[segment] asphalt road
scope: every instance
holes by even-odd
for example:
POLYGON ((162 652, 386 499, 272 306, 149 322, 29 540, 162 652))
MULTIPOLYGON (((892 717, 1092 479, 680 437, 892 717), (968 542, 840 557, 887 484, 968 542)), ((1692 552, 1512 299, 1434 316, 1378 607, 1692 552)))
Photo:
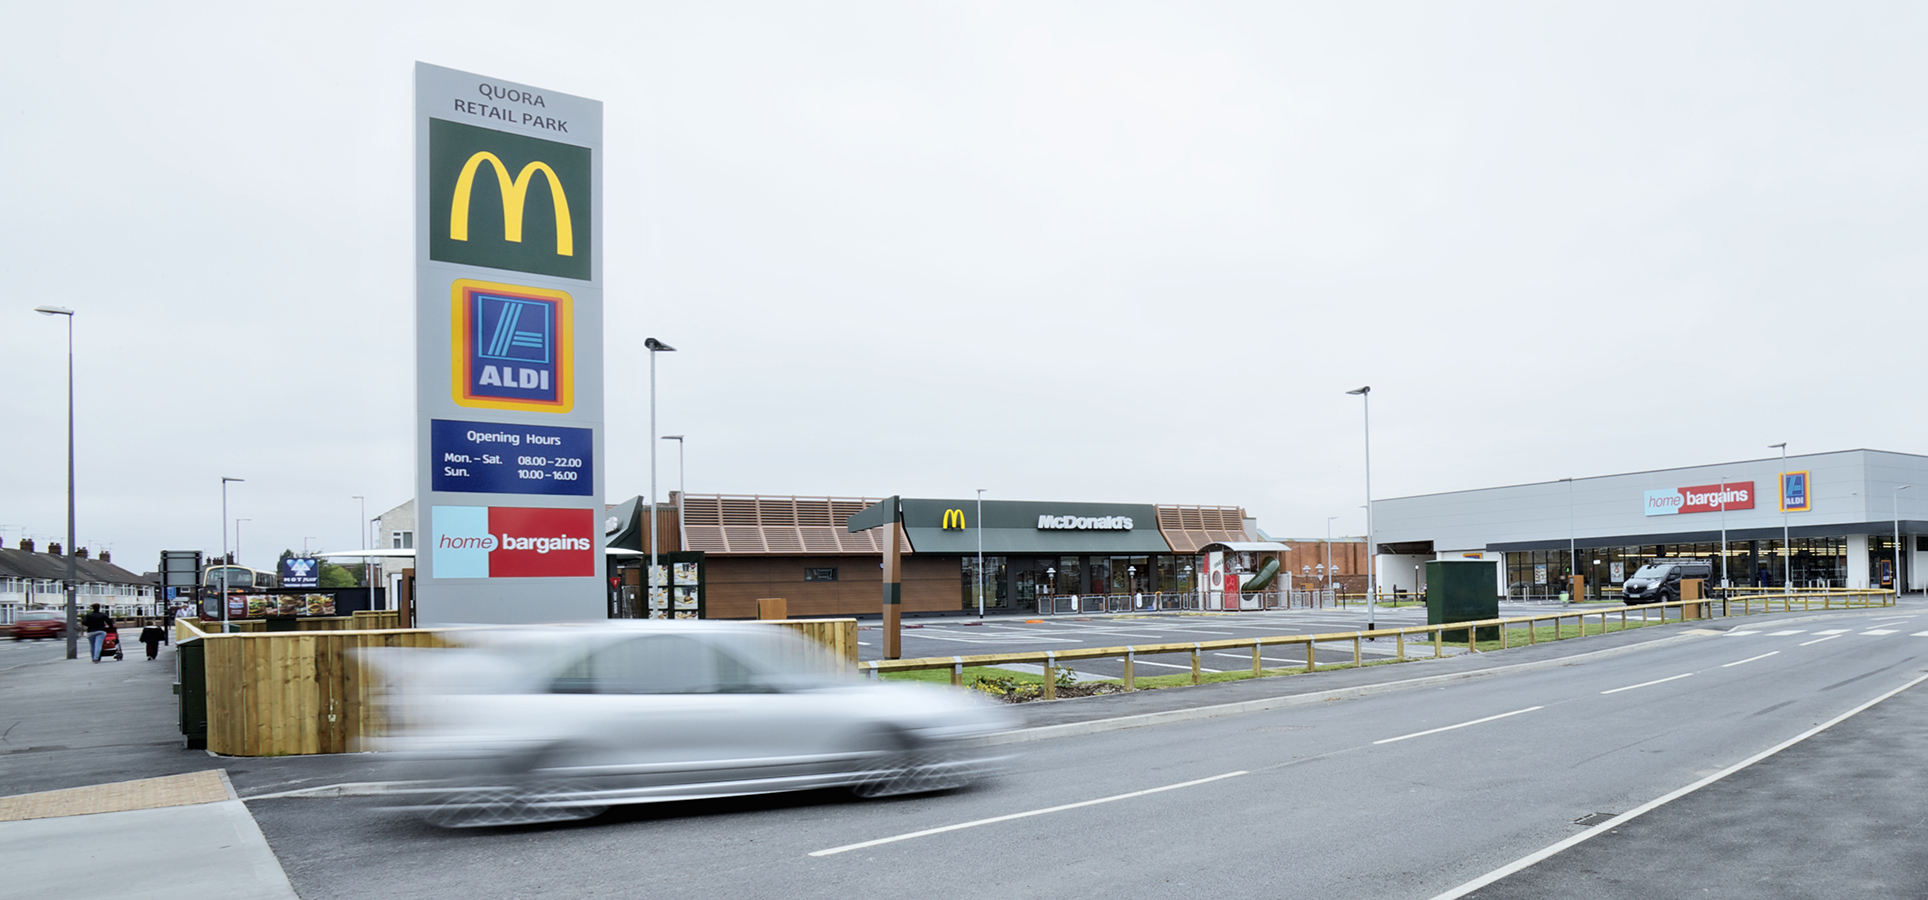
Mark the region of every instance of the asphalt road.
MULTIPOLYGON (((366 805, 337 799, 255 799, 249 805, 302 897, 788 896, 811 897, 1117 896, 1127 894, 1432 898, 1589 829, 1583 816, 1626 812, 1733 766, 1922 677, 1928 660, 1928 615, 1918 606, 1891 611, 1757 617, 1712 629, 1668 626, 1675 635, 1630 650, 1352 700, 1312 701, 1270 710, 1016 744, 1011 772, 979 789, 878 802, 821 794, 627 808, 584 824, 447 833, 366 805)), ((1898 768, 1918 766, 1926 688, 1914 688, 1809 740, 1487 888, 1477 896, 1928 896, 1928 873, 1915 850, 1928 830, 1898 768), (1800 861, 1801 876, 1762 883, 1761 876, 1800 861), (1755 841, 1755 856, 1709 859, 1755 841), (1798 855, 1776 852, 1789 841, 1811 843, 1798 855), (1729 893, 1702 890, 1718 879, 1729 893)))

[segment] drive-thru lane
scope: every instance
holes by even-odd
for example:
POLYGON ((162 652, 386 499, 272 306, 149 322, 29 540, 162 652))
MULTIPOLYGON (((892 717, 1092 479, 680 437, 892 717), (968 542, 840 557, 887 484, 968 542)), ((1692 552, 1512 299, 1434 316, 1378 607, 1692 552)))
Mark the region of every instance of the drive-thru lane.
MULTIPOLYGON (((1575 834, 1584 815, 1629 810, 1785 741, 1922 674, 1928 638, 1900 616, 1859 613, 1761 618, 1780 627, 1662 641, 1639 650, 1437 687, 1015 745, 1015 770, 991 786, 951 794, 866 803, 819 795, 629 809, 581 826, 466 833, 439 832, 360 806, 311 799, 256 800, 254 812, 304 898, 406 896, 424 891, 480 897, 649 892, 653 896, 1095 896, 1134 893, 1306 894, 1324 897, 1431 897, 1575 834), (1810 644, 1818 630, 1837 630, 1838 640, 1810 644)), ((1649 867, 1698 850, 1687 842, 1615 862, 1649 867)), ((1754 797, 1725 798, 1735 822, 1747 823, 1754 797)))

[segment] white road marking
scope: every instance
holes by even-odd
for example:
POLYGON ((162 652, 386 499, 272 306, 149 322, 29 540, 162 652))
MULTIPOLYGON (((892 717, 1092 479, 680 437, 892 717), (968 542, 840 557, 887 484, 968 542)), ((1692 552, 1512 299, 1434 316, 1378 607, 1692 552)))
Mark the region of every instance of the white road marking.
POLYGON ((1720 667, 1731 667, 1776 655, 1780 651, 1772 651, 1760 655, 1737 661, 1724 664, 1720 667))
MULTIPOLYGON (((1245 654, 1222 652, 1213 654, 1217 656, 1237 658, 1245 660, 1250 660, 1250 654, 1245 654)), ((1295 665, 1300 664, 1304 661, 1297 661, 1271 658, 1261 656, 1260 661, 1265 662, 1288 663, 1295 665)))
MULTIPOLYGON (((1135 660, 1135 665, 1148 665, 1160 667, 1165 667, 1189 670, 1191 667, 1187 665, 1161 663, 1140 658, 1135 660)), ((1201 666, 1199 671, 1203 673, 1217 673, 1223 671, 1216 669, 1201 666)))
POLYGON ((1811 729, 1736 764, 1648 802, 1605 822, 1601 823, 1434 897, 1430 900, 1455 900, 1551 857, 1569 848, 1599 835, 1612 832, 1614 828, 1681 797, 1685 796, 1790 748, 1928 679, 1928 675, 1922 675, 1900 686, 1811 729))
POLYGON ((972 821, 929 829, 811 852, 809 856, 822 857, 870 847, 991 824, 1086 807, 1199 785, 1248 774, 1242 770, 1191 781, 1074 803, 972 821))
POLYGON ((1768 636, 1788 636, 1806 633, 1804 629, 1792 629, 1773 632, 1769 633, 1768 636))
POLYGON ((1853 629, 1831 629, 1829 630, 1821 630, 1813 632, 1814 634, 1821 635, 1838 635, 1847 633, 1853 629))
POLYGON ((1859 636, 1882 636, 1895 634, 1898 631, 1894 629, 1874 629, 1865 632, 1861 632, 1859 636))
POLYGON ((1731 631, 1726 633, 1726 636, 1740 636, 1760 634, 1762 632, 1755 630, 1743 630, 1739 631, 1731 631))
POLYGON ((1838 638, 1840 634, 1833 634, 1828 636, 1805 642, 1800 643, 1798 646, 1804 647, 1813 644, 1838 638))
POLYGON ((1684 673, 1684 674, 1628 686, 1608 690, 1600 692, 1603 695, 1616 693, 1620 692, 1663 683, 1691 676, 1695 673, 1684 673))
POLYGON ((1524 709, 1457 724, 1373 742, 1375 746, 1438 733, 1484 723, 1542 709, 1544 706, 1535 706, 1524 709))
POLYGON ((1928 631, 1913 633, 1911 636, 1928 637, 1928 631))

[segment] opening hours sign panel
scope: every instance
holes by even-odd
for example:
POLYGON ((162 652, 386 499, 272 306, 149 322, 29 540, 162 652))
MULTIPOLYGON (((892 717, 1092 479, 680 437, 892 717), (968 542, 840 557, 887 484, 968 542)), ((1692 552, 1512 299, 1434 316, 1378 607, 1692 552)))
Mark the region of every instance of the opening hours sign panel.
POLYGON ((416 347, 416 498, 418 546, 415 605, 420 623, 581 621, 606 618, 600 499, 604 492, 602 313, 602 103, 593 99, 418 62, 415 69, 416 347))

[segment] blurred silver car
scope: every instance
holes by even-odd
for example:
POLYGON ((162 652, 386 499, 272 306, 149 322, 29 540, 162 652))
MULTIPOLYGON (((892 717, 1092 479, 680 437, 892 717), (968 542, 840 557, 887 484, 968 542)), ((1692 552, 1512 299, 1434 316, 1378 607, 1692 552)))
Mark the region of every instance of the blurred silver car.
POLYGON ((866 682, 827 649, 782 627, 762 624, 672 621, 461 631, 464 648, 392 651, 374 658, 389 684, 390 748, 427 777, 405 796, 404 807, 441 826, 462 827, 588 818, 612 805, 846 786, 864 797, 958 788, 993 770, 998 761, 981 740, 1017 725, 1011 712, 966 692, 926 685, 866 682))

